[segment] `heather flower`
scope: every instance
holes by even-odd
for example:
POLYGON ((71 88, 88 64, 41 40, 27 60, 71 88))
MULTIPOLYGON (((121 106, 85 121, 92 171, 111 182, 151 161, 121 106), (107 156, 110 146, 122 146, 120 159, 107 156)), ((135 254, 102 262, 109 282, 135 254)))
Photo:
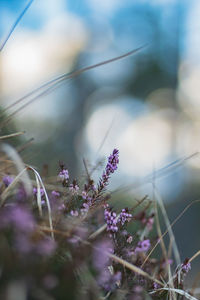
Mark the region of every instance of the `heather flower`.
POLYGON ((149 231, 151 231, 154 223, 154 219, 155 218, 151 217, 147 219, 147 223, 146 224, 149 231))
POLYGON ((156 290, 160 288, 160 286, 157 282, 153 282, 153 289, 156 290))
POLYGON ((69 179, 69 175, 68 170, 63 168, 59 173, 58 176, 64 185, 67 184, 67 183, 69 179))
POLYGON ((77 180, 73 180, 73 182, 74 183, 70 184, 69 189, 72 193, 73 195, 74 193, 74 195, 78 193, 79 189, 79 187, 76 181, 77 180))
POLYGON ((51 193, 51 195, 55 198, 59 198, 60 197, 60 193, 56 191, 53 190, 51 193))
POLYGON ((86 190, 82 191, 82 197, 84 200, 87 199, 88 195, 86 191, 84 191, 86 190))
POLYGON ((117 214, 109 208, 109 206, 107 205, 104 211, 104 218, 106 222, 107 226, 107 231, 113 232, 114 233, 118 231, 118 227, 117 225, 118 221, 117 214))
POLYGON ((117 166, 119 162, 119 151, 120 150, 114 149, 112 154, 108 157, 108 163, 107 163, 105 171, 103 173, 102 177, 99 182, 98 189, 98 193, 99 193, 108 185, 108 181, 112 172, 113 174, 116 169, 117 171, 117 166))
MULTIPOLYGON (((45 194, 44 191, 44 189, 43 188, 40 188, 40 194, 42 198, 45 194)), ((33 193, 36 197, 37 195, 37 189, 35 186, 33 189, 33 193)))
POLYGON ((7 187, 11 184, 14 179, 9 175, 5 175, 7 176, 4 176, 2 180, 6 187, 7 187))
POLYGON ((131 244, 133 240, 133 237, 130 235, 129 235, 126 241, 127 241, 127 243, 131 244))
POLYGON ((149 239, 145 239, 147 240, 139 241, 135 249, 135 253, 141 252, 145 252, 149 250, 150 246, 150 241, 149 239))
POLYGON ((123 226, 125 223, 130 221, 132 217, 132 213, 131 215, 128 211, 128 209, 122 209, 121 213, 120 214, 118 219, 118 223, 119 223, 123 226))
POLYGON ((76 210, 71 210, 70 212, 71 216, 75 216, 75 217, 79 215, 78 211, 76 210))
POLYGON ((189 259, 185 259, 185 260, 181 265, 181 269, 184 274, 186 274, 190 271, 188 270, 191 270, 191 265, 189 261, 189 259))

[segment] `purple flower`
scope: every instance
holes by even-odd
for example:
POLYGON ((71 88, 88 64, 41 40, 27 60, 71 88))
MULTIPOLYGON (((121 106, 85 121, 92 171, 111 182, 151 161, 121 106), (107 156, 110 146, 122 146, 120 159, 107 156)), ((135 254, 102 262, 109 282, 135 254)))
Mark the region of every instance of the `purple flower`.
POLYGON ((150 249, 150 241, 149 239, 145 239, 147 240, 139 241, 135 249, 135 253, 141 252, 145 252, 148 251, 149 247, 150 249))
POLYGON ((75 217, 79 215, 78 211, 76 210, 71 210, 70 212, 71 216, 75 216, 75 217))
POLYGON ((129 213, 128 210, 129 209, 122 209, 121 213, 120 214, 118 219, 118 223, 121 223, 122 227, 126 222, 129 222, 131 220, 132 216, 133 215, 129 213))
POLYGON ((69 175, 68 170, 63 168, 60 172, 59 171, 58 177, 61 179, 62 183, 67 183, 69 179, 69 175))
POLYGON ((107 224, 107 231, 113 232, 114 233, 118 231, 118 227, 117 225, 118 221, 117 214, 113 211, 110 209, 108 205, 106 205, 106 207, 104 211, 104 218, 107 224))
MULTIPOLYGON (((42 198, 45 194, 44 193, 44 189, 42 188, 40 188, 40 194, 42 198)), ((33 193, 36 197, 37 195, 37 189, 35 186, 33 189, 33 193)))
POLYGON ((127 241, 127 243, 131 244, 133 240, 133 237, 130 235, 129 235, 126 241, 127 241))
POLYGON ((82 197, 84 200, 87 199, 88 195, 86 191, 84 191, 86 190, 82 191, 82 197))
POLYGON ((106 168, 102 175, 102 177, 99 182, 98 187, 98 193, 99 193, 108 185, 108 181, 112 172, 113 174, 116 169, 117 171, 117 166, 119 162, 119 150, 115 149, 114 149, 112 154, 108 157, 108 162, 106 166, 106 168))
POLYGON ((53 190, 51 193, 51 195, 55 198, 59 198, 60 197, 60 193, 56 191, 53 190))
POLYGON ((190 271, 188 270, 191 270, 191 265, 188 258, 184 259, 186 260, 181 264, 181 269, 184 274, 186 274, 190 271))
POLYGON ((73 195, 74 193, 74 195, 78 193, 79 189, 79 187, 76 181, 77 180, 73 180, 73 182, 74 183, 70 184, 69 189, 72 193, 73 195))
POLYGON ((153 289, 156 290, 160 287, 158 283, 157 282, 153 282, 153 289))
POLYGON ((12 183, 13 179, 11 176, 7 175, 5 176, 4 176, 2 180, 6 187, 7 187, 12 183))

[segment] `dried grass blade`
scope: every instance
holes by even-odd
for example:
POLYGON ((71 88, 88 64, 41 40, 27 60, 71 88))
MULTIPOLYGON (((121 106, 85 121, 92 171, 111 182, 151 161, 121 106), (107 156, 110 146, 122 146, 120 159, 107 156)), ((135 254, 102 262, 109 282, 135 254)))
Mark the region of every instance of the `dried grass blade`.
POLYGON ((170 222, 168 218, 167 214, 162 198, 158 192, 157 188, 156 187, 154 183, 155 192, 156 200, 157 198, 163 217, 167 228, 169 228, 168 230, 170 238, 170 239, 172 242, 172 247, 174 254, 174 255, 176 262, 177 265, 180 265, 181 263, 180 255, 178 249, 175 238, 174 234, 172 230, 170 222))
MULTIPOLYGON (((156 291, 161 290, 172 291, 185 297, 190 300, 199 300, 188 293, 183 290, 179 289, 175 289, 174 287, 174 289, 170 288, 162 288, 160 289, 159 289, 156 291)), ((154 293, 153 291, 152 293, 154 293)))
POLYGON ((113 254, 107 253, 110 258, 121 264, 125 267, 140 275, 145 276, 143 277, 147 278, 152 281, 157 283, 162 286, 164 286, 164 284, 160 281, 155 278, 152 277, 152 276, 145 272, 141 269, 134 265, 124 260, 113 254))
POLYGON ((11 134, 3 136, 0 136, 0 140, 9 139, 10 138, 19 136, 25 134, 24 130, 23 132, 18 132, 11 134))
MULTIPOLYGON (((41 96, 48 91, 49 92, 50 92, 52 88, 56 88, 59 83, 66 80, 71 79, 85 72, 98 67, 114 62, 134 54, 146 47, 146 45, 144 45, 122 55, 104 61, 81 69, 73 72, 71 73, 66 73, 55 78, 45 83, 39 87, 30 92, 24 96, 20 98, 13 103, 7 107, 2 111, 2 115, 9 109, 35 94, 41 91, 42 89, 47 88, 46 90, 45 90, 41 93, 28 102, 29 103, 32 101, 36 100, 37 98, 41 96)), ((19 110, 18 108, 17 113, 19 110)), ((24 105, 23 108, 25 107, 24 105)))
POLYGON ((48 212, 49 224, 51 231, 51 235, 54 240, 53 224, 52 217, 51 207, 50 206, 50 202, 47 194, 46 189, 43 183, 39 173, 32 167, 30 166, 27 167, 31 170, 32 170, 39 181, 40 184, 44 191, 46 201, 48 212))

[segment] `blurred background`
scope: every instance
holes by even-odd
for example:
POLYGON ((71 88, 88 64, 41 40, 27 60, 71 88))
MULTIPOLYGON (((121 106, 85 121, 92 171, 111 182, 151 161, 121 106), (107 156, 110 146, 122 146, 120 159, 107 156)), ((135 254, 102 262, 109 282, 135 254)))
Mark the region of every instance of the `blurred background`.
MULTIPOLYGON (((120 151, 120 169, 112 178, 111 189, 127 186, 122 200, 133 197, 139 198, 148 193, 150 198, 153 196, 152 177, 167 207, 170 220, 174 220, 186 205, 199 198, 200 170, 200 158, 198 153, 189 159, 185 159, 200 150, 200 95, 199 91, 200 73, 200 2, 196 0, 150 0, 35 0, 23 18, 1 53, 0 58, 0 89, 1 109, 5 108, 37 87, 61 74, 73 71, 123 54, 138 47, 147 45, 133 56, 93 69, 65 82, 61 86, 50 93, 43 95, 23 108, 24 104, 28 102, 27 98, 6 111, 7 116, 19 109, 12 119, 12 125, 18 130, 26 130, 25 139, 34 138, 34 142, 22 155, 24 161, 35 166, 41 171, 44 164, 49 166, 49 175, 57 174, 59 160, 64 160, 72 177, 79 177, 85 172, 83 162, 85 158, 89 171, 100 162, 105 162, 106 157, 117 147, 120 151)), ((192 256, 200 247, 200 239, 197 231, 200 225, 199 205, 195 204, 174 227, 178 245, 183 259, 192 256)), ((0 40, 4 40, 14 22, 27 3, 25 0, 0 0, 0 40)), ((93 175, 97 180, 102 171, 103 165, 93 175)))

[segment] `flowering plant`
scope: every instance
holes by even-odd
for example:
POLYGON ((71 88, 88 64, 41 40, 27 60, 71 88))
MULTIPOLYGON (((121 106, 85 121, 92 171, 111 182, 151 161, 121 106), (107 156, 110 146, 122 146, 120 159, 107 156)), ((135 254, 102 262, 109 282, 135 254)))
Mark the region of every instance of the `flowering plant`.
POLYGON ((107 190, 111 176, 117 169, 119 162, 119 151, 115 148, 109 157, 104 171, 97 184, 88 176, 86 183, 82 185, 76 180, 71 180, 69 172, 65 166, 61 163, 57 182, 53 185, 44 185, 38 172, 30 166, 25 168, 33 171, 36 177, 35 185, 29 195, 26 191, 26 186, 21 182, 17 182, 14 175, 6 174, 2 179, 1 193, 0 214, 0 256, 1 276, 0 291, 1 299, 14 283, 23 291, 27 299, 62 299, 63 295, 67 295, 71 299, 147 299, 166 299, 179 295, 179 299, 191 297, 189 293, 184 290, 184 282, 186 275, 191 270, 191 261, 187 258, 172 271, 173 260, 163 251, 160 256, 153 257, 152 253, 159 244, 164 249, 162 236, 156 233, 154 225, 154 218, 158 212, 152 210, 152 206, 146 196, 131 207, 125 207, 119 210, 115 204, 111 205, 111 196, 107 190))

